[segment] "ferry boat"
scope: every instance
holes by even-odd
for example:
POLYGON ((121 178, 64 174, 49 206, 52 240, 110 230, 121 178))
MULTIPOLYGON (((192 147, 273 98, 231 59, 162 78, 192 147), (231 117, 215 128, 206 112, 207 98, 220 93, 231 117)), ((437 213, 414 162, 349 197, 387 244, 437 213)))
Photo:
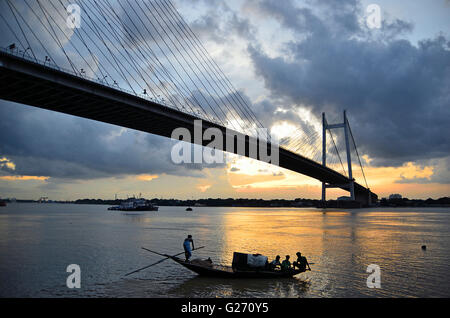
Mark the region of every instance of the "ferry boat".
POLYGON ((148 200, 144 199, 137 199, 133 198, 122 202, 119 206, 115 206, 108 208, 108 210, 113 211, 158 211, 159 207, 153 204, 148 200))

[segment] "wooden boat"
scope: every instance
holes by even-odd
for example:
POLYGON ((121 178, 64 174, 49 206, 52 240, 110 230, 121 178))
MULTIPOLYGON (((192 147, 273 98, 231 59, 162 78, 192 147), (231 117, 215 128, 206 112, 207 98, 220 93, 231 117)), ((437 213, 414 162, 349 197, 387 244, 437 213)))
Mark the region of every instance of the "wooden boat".
MULTIPOLYGON (((307 270, 305 269, 294 269, 292 268, 287 271, 283 271, 279 269, 267 269, 264 265, 267 261, 267 257, 257 254, 247 254, 234 252, 233 257, 233 266, 214 264, 210 258, 206 260, 196 259, 190 261, 186 261, 176 256, 184 254, 184 252, 174 255, 163 254, 143 247, 141 248, 147 251, 164 257, 165 258, 157 262, 126 274, 125 276, 127 276, 158 264, 167 259, 171 259, 177 263, 194 272, 201 276, 223 278, 290 278, 307 270), (262 266, 254 267, 261 259, 261 256, 263 261, 265 261, 262 266), (253 268, 249 265, 253 263, 253 268)), ((193 250, 204 248, 203 246, 193 250)))
POLYGON ((289 278, 306 271, 305 270, 295 269, 291 269, 288 271, 261 269, 238 270, 230 266, 221 265, 212 263, 210 260, 200 260, 196 259, 187 262, 180 258, 164 254, 164 255, 177 263, 198 274, 198 275, 210 277, 231 278, 289 278))

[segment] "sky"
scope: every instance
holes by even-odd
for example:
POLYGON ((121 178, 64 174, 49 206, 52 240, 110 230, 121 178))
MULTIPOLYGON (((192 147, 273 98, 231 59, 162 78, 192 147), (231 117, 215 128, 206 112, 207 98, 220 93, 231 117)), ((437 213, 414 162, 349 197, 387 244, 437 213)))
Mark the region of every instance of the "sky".
MULTIPOLYGON (((450 195, 450 18, 450 2, 444 0, 422 1, 396 1, 254 0, 176 0, 175 5, 217 63, 249 102, 254 113, 261 122, 280 138, 287 138, 304 124, 320 128, 321 115, 324 111, 331 122, 342 120, 342 111, 346 110, 365 167, 364 171, 370 188, 382 198, 396 192, 411 198, 437 198, 450 195), (374 3, 381 7, 381 28, 368 28, 366 7, 374 3)), ((190 199, 195 198, 320 198, 321 184, 316 180, 267 164, 236 156, 227 156, 227 162, 222 164, 176 164, 170 159, 174 140, 103 123, 0 100, 0 198, 36 199, 47 197, 54 200, 71 200, 81 198, 122 198, 141 194, 146 197, 190 199)), ((14 41, 7 26, 0 19, 0 46, 5 47, 14 41)), ((70 41, 75 41, 74 34, 67 30, 67 40, 63 45, 71 55, 70 41)), ((329 190, 329 198, 347 194, 340 190, 329 190)), ((5 0, 0 0, 0 11, 6 13, 5 0)), ((358 181, 361 176, 355 166, 355 174, 358 181)), ((98 70, 92 70, 91 76, 97 76, 98 70)))

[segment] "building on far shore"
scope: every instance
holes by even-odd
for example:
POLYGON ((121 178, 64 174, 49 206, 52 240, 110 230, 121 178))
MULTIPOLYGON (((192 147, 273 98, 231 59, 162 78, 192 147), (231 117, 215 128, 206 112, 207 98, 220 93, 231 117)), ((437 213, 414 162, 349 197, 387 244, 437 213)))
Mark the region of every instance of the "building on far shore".
POLYGON ((390 195, 389 196, 389 200, 396 199, 402 199, 402 195, 398 194, 392 194, 390 195))

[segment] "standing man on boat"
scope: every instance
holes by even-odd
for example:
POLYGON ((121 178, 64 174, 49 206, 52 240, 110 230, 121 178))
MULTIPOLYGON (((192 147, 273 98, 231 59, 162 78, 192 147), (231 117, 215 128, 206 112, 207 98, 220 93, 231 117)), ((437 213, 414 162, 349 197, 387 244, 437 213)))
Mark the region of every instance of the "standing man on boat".
POLYGON ((185 253, 186 261, 187 262, 192 255, 191 248, 191 242, 192 244, 192 250, 194 250, 195 249, 194 244, 192 237, 192 235, 188 235, 188 236, 184 241, 183 245, 185 253))

